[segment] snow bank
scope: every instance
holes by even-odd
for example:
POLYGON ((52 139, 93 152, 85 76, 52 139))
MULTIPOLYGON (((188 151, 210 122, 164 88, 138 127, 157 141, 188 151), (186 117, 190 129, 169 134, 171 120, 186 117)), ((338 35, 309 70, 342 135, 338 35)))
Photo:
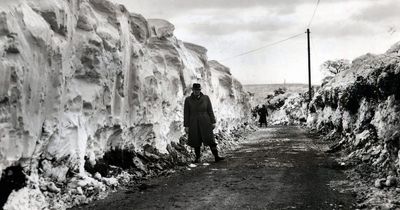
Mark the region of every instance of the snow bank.
POLYGON ((19 192, 14 192, 6 206, 9 210, 18 203, 17 198, 24 199, 24 204, 41 207, 34 200, 42 200, 39 190, 44 195, 47 201, 45 205, 66 207, 64 203, 54 204, 48 202, 54 194, 75 196, 75 203, 79 203, 79 195, 104 191, 104 186, 112 186, 109 181, 103 179, 84 185, 80 180, 91 180, 93 175, 86 172, 90 167, 100 163, 106 154, 116 154, 112 151, 122 151, 128 154, 149 154, 168 155, 179 149, 179 140, 183 133, 182 124, 183 98, 189 94, 192 82, 201 82, 204 91, 212 100, 218 122, 218 131, 235 129, 243 123, 249 112, 248 98, 239 82, 234 79, 227 68, 215 61, 208 61, 205 48, 178 40, 173 34, 174 26, 166 20, 148 20, 138 14, 128 12, 124 6, 101 0, 68 1, 64 0, 21 0, 0 4, 0 70, 1 74, 0 81, 0 172, 13 165, 20 165, 29 180, 39 175, 33 182, 19 192), (79 175, 79 180, 72 180, 79 175))
POLYGON ((367 54, 355 59, 352 63, 350 70, 341 72, 334 77, 321 88, 314 97, 310 105, 309 113, 307 121, 310 127, 327 134, 327 138, 331 137, 340 138, 334 150, 343 149, 348 155, 345 159, 356 165, 368 168, 365 175, 371 178, 382 178, 386 179, 387 176, 400 176, 400 102, 400 67, 399 44, 397 43, 389 50, 384 54, 379 55, 367 54))
MULTIPOLYGON (((306 100, 308 97, 307 93, 300 93, 288 91, 284 88, 279 88, 274 91, 274 94, 270 94, 265 98, 265 102, 263 104, 267 107, 269 114, 267 118, 268 123, 272 125, 305 125, 307 117, 307 105, 306 100)), ((260 107, 261 105, 257 105, 260 107)))

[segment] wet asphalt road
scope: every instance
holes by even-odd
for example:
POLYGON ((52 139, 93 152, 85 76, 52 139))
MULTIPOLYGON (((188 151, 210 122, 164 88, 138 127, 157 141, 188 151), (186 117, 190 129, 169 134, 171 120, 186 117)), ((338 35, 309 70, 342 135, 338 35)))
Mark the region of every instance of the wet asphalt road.
POLYGON ((121 191, 111 194, 108 198, 74 209, 203 209, 335 209, 354 209, 355 199, 353 195, 336 187, 331 185, 345 179, 343 172, 334 168, 336 164, 333 159, 321 151, 325 145, 319 140, 308 137, 306 131, 299 127, 274 127, 261 129, 250 134, 247 141, 238 149, 226 154, 228 160, 213 164, 211 160, 204 160, 210 162, 209 166, 200 165, 190 170, 184 170, 167 177, 156 178, 145 183, 146 188, 139 190, 131 190, 121 191))

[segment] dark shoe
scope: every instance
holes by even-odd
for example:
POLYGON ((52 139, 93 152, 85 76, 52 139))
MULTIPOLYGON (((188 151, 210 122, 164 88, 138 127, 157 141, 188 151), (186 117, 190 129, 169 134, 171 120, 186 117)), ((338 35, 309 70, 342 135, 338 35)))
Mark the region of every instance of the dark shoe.
POLYGON ((211 151, 215 158, 215 162, 218 162, 223 160, 226 158, 221 157, 218 155, 218 151, 216 146, 210 146, 211 151))
POLYGON ((215 156, 215 162, 217 162, 221 161, 225 159, 226 158, 222 157, 217 156, 216 158, 215 156))
POLYGON ((201 159, 201 147, 196 147, 194 148, 195 152, 195 161, 194 159, 193 163, 200 163, 201 161, 200 157, 201 159))

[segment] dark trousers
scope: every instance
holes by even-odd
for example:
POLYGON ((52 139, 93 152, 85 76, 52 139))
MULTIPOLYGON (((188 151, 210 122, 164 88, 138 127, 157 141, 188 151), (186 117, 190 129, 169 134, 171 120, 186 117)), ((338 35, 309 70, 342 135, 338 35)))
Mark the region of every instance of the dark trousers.
MULTIPOLYGON (((209 146, 212 153, 216 158, 219 157, 218 154, 217 146, 215 145, 211 145, 213 146, 209 146)), ((195 147, 194 149, 195 151, 196 159, 200 159, 201 155, 201 147, 195 147)))

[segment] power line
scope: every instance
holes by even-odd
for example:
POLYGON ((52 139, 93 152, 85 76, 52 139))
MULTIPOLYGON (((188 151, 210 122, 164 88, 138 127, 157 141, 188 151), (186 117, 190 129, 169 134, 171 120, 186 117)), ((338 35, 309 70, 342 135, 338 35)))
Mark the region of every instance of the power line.
POLYGON ((318 6, 320 2, 320 0, 318 0, 315 8, 312 16, 308 24, 307 28, 309 28, 313 20, 317 10, 318 6))
MULTIPOLYGON (((223 59, 220 61, 224 61, 232 59, 238 57, 242 56, 258 51, 272 46, 280 43, 297 37, 305 33, 300 33, 278 41, 268 44, 252 50, 247 51, 243 53, 230 57, 223 59)), ((307 28, 309 28, 314 18, 320 2, 320 0, 317 0, 317 2, 314 10, 310 20, 308 24, 307 28)))
POLYGON ((242 56, 252 53, 256 51, 258 51, 272 46, 283 42, 297 37, 304 34, 304 31, 303 33, 297 34, 281 40, 265 45, 260 47, 243 53, 230 57, 223 59, 222 61, 230 60, 231 59, 242 56))

